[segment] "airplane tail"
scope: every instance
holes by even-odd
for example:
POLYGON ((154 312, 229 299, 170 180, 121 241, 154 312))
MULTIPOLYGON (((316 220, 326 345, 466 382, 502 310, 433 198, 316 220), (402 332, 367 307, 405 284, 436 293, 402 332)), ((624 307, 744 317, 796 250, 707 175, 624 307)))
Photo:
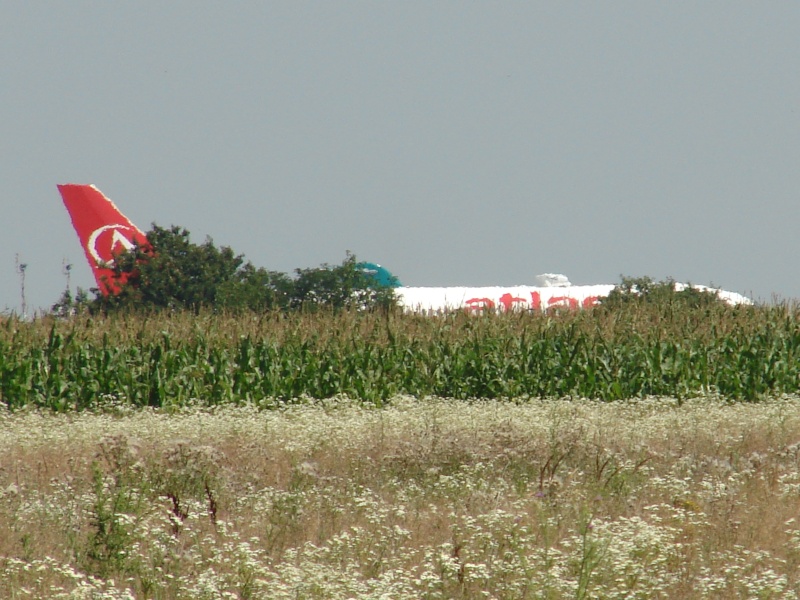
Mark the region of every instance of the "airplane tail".
POLYGON ((147 239, 144 233, 119 211, 112 201, 100 192, 94 185, 74 184, 57 185, 61 196, 68 211, 100 290, 104 296, 119 291, 119 286, 125 282, 126 277, 116 277, 112 269, 115 257, 122 252, 133 248, 135 244, 142 246, 147 245, 147 239))
POLYGON ((359 262, 356 266, 363 274, 372 279, 380 286, 394 288, 401 287, 400 281, 386 268, 378 264, 370 262, 359 262))

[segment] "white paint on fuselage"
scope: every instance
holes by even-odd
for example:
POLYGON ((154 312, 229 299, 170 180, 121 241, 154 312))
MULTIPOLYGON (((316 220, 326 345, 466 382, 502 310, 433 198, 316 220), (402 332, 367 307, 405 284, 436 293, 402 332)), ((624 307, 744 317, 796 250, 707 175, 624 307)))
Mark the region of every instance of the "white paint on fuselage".
MULTIPOLYGON (((570 308, 586 308, 596 305, 616 287, 612 283, 598 285, 572 285, 556 287, 524 286, 456 287, 398 287, 395 291, 401 305, 408 311, 423 312, 441 312, 459 309, 480 312, 488 310, 544 310, 561 307, 570 308)), ((751 300, 738 293, 701 286, 691 286, 697 289, 714 291, 722 299, 730 305, 752 304, 751 300)), ((676 290, 685 289, 685 284, 676 283, 676 290)))

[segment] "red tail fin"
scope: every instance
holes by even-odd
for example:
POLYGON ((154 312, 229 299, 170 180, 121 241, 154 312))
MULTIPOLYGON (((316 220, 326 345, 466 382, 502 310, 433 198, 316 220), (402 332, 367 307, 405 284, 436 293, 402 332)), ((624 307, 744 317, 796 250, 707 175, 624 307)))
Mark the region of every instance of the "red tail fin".
POLYGON ((93 272, 99 288, 104 295, 118 292, 120 283, 124 283, 125 278, 115 278, 111 267, 116 256, 123 251, 133 248, 134 244, 147 245, 146 235, 126 218, 108 198, 92 185, 65 184, 58 187, 93 272))

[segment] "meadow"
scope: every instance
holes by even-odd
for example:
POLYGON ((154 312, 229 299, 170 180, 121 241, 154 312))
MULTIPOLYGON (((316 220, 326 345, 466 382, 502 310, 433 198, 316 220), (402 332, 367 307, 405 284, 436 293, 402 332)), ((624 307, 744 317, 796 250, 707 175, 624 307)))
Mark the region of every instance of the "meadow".
POLYGON ((342 398, 269 410, 233 406, 184 408, 176 412, 110 406, 101 412, 57 413, 29 409, 0 413, 0 598, 247 598, 294 599, 543 598, 797 598, 800 593, 800 397, 785 397, 754 403, 731 403, 715 398, 677 400, 656 398, 608 403, 587 400, 465 401, 396 397, 379 409, 342 398))
POLYGON ((344 598, 550 598, 796 598, 800 597, 800 396, 798 390, 800 339, 796 309, 788 305, 692 308, 668 304, 613 311, 425 317, 382 313, 228 315, 183 313, 22 321, 6 317, 0 327, 0 598, 344 598))

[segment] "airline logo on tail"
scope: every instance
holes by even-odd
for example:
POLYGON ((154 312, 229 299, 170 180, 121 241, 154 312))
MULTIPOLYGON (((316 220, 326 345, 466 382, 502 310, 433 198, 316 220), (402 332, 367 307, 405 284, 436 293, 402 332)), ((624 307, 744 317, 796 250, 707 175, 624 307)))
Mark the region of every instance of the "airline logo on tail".
POLYGON ((120 253, 132 249, 137 243, 141 246, 148 244, 145 234, 120 212, 113 202, 104 195, 94 185, 73 184, 57 185, 92 270, 99 288, 104 295, 118 292, 120 284, 124 283, 125 277, 115 277, 113 270, 114 260, 120 253))

